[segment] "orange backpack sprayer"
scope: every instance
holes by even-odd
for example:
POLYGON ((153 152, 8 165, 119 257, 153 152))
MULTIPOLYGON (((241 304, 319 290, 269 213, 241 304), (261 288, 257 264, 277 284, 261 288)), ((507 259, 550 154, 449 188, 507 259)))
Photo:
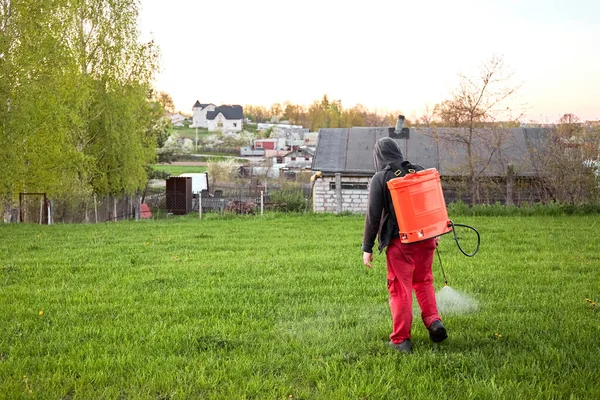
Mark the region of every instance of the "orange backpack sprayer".
POLYGON ((394 206, 394 210, 400 231, 400 239, 402 243, 411 243, 442 235, 452 231, 452 222, 449 220, 441 186, 440 173, 434 168, 412 172, 402 177, 391 179, 387 183, 394 206))
MULTIPOLYGON (((480 243, 480 236, 477 230, 471 226, 453 223, 448 217, 445 201, 443 194, 439 172, 434 167, 420 171, 410 170, 406 175, 391 179, 387 182, 400 232, 400 239, 402 243, 412 243, 454 232, 454 238, 460 251, 466 256, 471 257, 475 255, 479 249, 480 243), (472 253, 465 252, 461 247, 454 226, 462 226, 473 230, 477 236, 477 246, 472 253)), ((439 252, 436 248, 446 287, 448 283, 443 267, 439 252)))
MULTIPOLYGON (((477 253, 480 245, 480 236, 477 230, 471 226, 453 223, 448 217, 446 205, 441 185, 440 174, 434 167, 418 171, 411 169, 403 171, 399 170, 395 172, 396 177, 387 181, 396 219, 400 230, 399 235, 402 243, 412 243, 454 232, 454 238, 460 251, 466 256, 471 257, 477 253), (472 253, 465 252, 460 245, 455 229, 456 226, 462 226, 473 230, 477 236, 477 246, 472 253)), ((396 129, 397 134, 402 130, 404 118, 400 115, 396 129)), ((446 286, 448 284, 439 253, 436 249, 446 286)))

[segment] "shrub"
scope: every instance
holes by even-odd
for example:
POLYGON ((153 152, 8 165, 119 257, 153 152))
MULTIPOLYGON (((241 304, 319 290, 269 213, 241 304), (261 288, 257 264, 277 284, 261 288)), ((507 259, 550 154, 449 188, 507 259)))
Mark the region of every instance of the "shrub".
POLYGON ((303 196, 302 191, 294 190, 278 190, 270 193, 270 202, 287 203, 287 211, 300 212, 305 211, 307 206, 307 200, 303 196))

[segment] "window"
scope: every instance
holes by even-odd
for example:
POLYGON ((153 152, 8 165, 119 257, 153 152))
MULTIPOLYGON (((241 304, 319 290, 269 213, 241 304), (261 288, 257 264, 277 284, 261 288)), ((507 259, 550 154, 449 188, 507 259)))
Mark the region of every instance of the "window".
POLYGON ((309 161, 310 159, 311 158, 307 156, 306 158, 305 156, 305 161, 309 161))
POLYGON ((237 123, 233 123, 233 127, 237 127, 237 123))
MULTIPOLYGON (((341 189, 344 190, 368 190, 368 184, 366 183, 354 182, 342 182, 341 185, 341 189)), ((336 190, 336 186, 335 182, 329 182, 330 190, 336 190)))
POLYGON ((291 157, 291 161, 296 161, 296 157, 291 157))
POLYGON ((276 159, 276 163, 279 164, 283 164, 284 160, 283 162, 283 157, 277 157, 276 159))
POLYGON ((217 124, 219 128, 222 128, 223 127, 223 123, 221 122, 220 122, 217 124))

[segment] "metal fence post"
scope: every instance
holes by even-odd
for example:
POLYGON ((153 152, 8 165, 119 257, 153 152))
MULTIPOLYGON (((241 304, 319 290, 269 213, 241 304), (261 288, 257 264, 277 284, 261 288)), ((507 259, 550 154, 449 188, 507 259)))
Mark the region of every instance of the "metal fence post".
POLYGON ((53 217, 53 213, 54 207, 53 200, 49 200, 48 203, 48 225, 50 225, 54 223, 53 217))
POLYGON ((140 207, 141 199, 137 193, 135 197, 134 209, 135 221, 139 221, 140 219, 140 207))
POLYGON ((261 216, 263 215, 264 207, 264 193, 265 192, 261 191, 261 198, 260 196, 261 202, 261 216))
POLYGON ((97 197, 95 193, 94 195, 94 200, 95 216, 95 222, 97 225, 98 221, 98 214, 97 201, 97 197))

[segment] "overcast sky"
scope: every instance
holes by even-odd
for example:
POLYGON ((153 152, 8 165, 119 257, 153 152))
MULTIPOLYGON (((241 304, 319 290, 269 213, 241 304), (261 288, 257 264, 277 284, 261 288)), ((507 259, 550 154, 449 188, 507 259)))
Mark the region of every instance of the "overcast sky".
POLYGON ((515 81, 524 83, 514 101, 515 108, 526 107, 525 121, 531 120, 555 122, 563 113, 574 113, 583 120, 600 119, 600 0, 537 0, 371 1, 305 0, 301 1, 241 0, 141 0, 140 29, 143 40, 154 39, 161 49, 161 68, 155 87, 170 94, 179 110, 189 113, 196 99, 203 103, 266 105, 287 101, 307 105, 327 94, 330 99, 340 99, 345 108, 361 104, 372 110, 401 111, 409 117, 420 116, 426 105, 432 106, 448 97, 458 81, 458 74, 475 75, 481 63, 495 54, 502 54, 505 62, 515 73, 515 81))

